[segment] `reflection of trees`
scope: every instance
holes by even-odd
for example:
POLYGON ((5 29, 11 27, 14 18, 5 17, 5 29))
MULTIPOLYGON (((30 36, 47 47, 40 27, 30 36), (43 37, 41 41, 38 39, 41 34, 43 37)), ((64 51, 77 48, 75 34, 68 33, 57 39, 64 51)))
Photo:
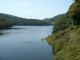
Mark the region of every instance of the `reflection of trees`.
POLYGON ((9 34, 7 33, 0 33, 0 37, 1 36, 5 34, 9 34))
POLYGON ((1 36, 4 34, 7 34, 5 33, 0 33, 0 37, 1 36))
POLYGON ((0 35, 3 35, 3 33, 0 33, 0 35))
POLYGON ((52 45, 52 52, 53 50, 52 54, 55 55, 54 48, 52 45))

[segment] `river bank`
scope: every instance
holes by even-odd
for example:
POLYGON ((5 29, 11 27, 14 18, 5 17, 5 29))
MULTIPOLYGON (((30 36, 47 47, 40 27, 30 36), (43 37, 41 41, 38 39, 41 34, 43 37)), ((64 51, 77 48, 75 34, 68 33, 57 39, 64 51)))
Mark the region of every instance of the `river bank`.
POLYGON ((67 28, 64 30, 58 32, 54 34, 50 35, 46 38, 46 41, 53 47, 54 51, 54 55, 55 55, 53 59, 54 60, 79 60, 80 58, 80 27, 74 26, 67 28))

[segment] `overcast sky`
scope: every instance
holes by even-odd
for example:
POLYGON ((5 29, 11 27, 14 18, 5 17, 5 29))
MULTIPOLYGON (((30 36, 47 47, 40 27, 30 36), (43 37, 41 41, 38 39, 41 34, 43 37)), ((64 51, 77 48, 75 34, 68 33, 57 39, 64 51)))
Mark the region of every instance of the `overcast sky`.
POLYGON ((70 0, 0 0, 0 13, 4 13, 14 15, 20 17, 26 18, 30 18, 39 19, 50 18, 59 14, 66 13, 69 7, 72 3, 74 1, 70 0))

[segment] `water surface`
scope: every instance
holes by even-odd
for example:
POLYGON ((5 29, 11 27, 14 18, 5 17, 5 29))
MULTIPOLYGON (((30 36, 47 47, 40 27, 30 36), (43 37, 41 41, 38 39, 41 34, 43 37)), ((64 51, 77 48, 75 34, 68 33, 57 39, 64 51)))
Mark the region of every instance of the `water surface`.
POLYGON ((10 29, 4 30, 0 30, 0 60, 52 60, 53 55, 52 53, 53 51, 52 52, 52 48, 49 44, 48 46, 48 43, 44 40, 41 39, 44 38, 51 34, 52 30, 52 26, 15 26, 10 29))

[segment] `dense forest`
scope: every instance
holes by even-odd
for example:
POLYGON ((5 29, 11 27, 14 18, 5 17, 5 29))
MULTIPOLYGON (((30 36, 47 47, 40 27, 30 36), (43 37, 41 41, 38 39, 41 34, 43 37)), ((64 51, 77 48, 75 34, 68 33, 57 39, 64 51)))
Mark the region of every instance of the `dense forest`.
POLYGON ((66 15, 64 14, 60 14, 51 18, 46 18, 42 20, 52 23, 63 15, 66 15))
POLYGON ((55 56, 54 56, 53 60, 80 60, 80 0, 74 0, 74 1, 68 10, 65 15, 61 16, 60 18, 55 21, 54 22, 53 26, 54 26, 52 34, 47 37, 46 39, 49 44, 52 45, 52 46, 54 53, 55 56))
POLYGON ((37 19, 28 19, 15 16, 7 14, 0 13, 0 17, 1 16, 4 18, 8 21, 9 21, 14 25, 50 25, 51 23, 41 20, 37 19))
MULTIPOLYGON (((0 15, 3 19, 0 19, 2 21, 4 19, 8 22, 7 23, 14 25, 29 25, 29 26, 33 25, 34 27, 34 25, 38 26, 51 25, 52 25, 54 21, 61 17, 62 15, 66 15, 64 14, 60 14, 51 18, 46 18, 42 20, 36 19, 28 19, 15 16, 7 14, 1 13, 0 14, 0 15)), ((4 23, 5 22, 1 23, 3 22, 0 22, 1 24, 0 25, 4 23)), ((6 27, 1 26, 4 28, 6 27)), ((7 25, 6 24, 6 26, 7 26, 7 25)))
POLYGON ((0 15, 0 29, 10 28, 12 25, 13 24, 2 17, 0 15))

